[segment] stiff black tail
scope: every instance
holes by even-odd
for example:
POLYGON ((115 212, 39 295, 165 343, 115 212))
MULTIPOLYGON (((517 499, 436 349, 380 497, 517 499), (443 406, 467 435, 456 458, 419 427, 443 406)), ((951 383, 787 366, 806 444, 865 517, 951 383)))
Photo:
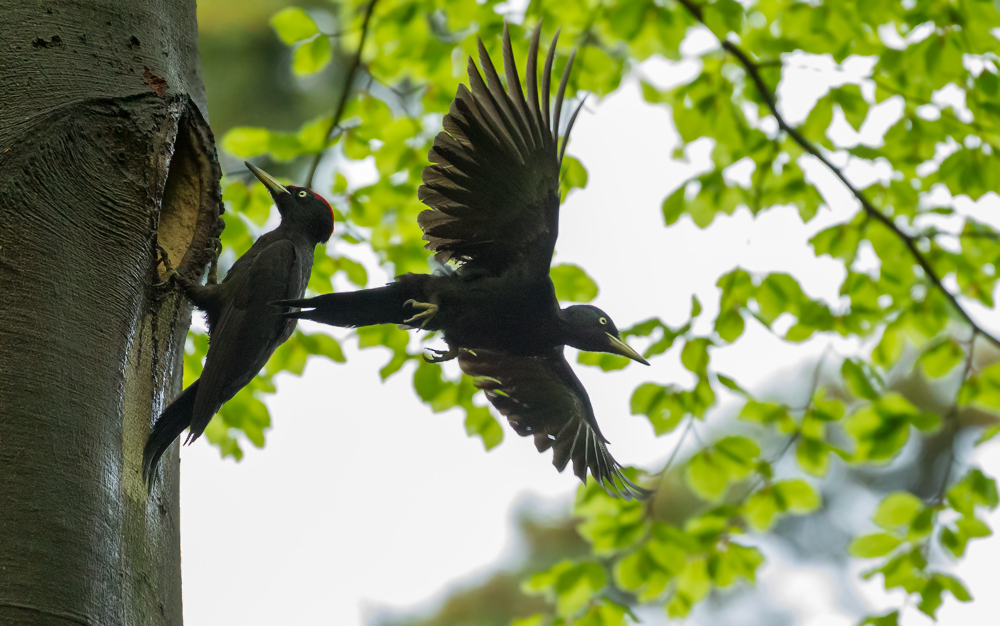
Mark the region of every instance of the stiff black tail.
POLYGON ((384 287, 348 292, 326 294, 308 299, 281 301, 274 304, 312 309, 285 313, 284 317, 298 319, 308 319, 334 326, 345 327, 359 327, 386 323, 401 324, 414 314, 405 304, 411 298, 421 300, 423 280, 407 279, 411 276, 429 277, 418 275, 406 275, 396 282, 384 287))
POLYGON ((175 399, 163 412, 156 421, 152 428, 145 446, 143 456, 143 477, 147 484, 151 487, 158 463, 162 455, 173 442, 191 423, 199 382, 196 380, 175 399))

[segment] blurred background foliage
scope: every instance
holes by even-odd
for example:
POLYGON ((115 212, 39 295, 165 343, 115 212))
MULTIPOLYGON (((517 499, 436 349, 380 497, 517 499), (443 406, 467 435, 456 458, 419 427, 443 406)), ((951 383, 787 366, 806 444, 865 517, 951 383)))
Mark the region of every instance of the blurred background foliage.
MULTIPOLYGON (((629 405, 662 435, 705 421, 721 395, 746 398, 736 415, 711 415, 694 449, 641 478, 658 492, 648 504, 611 499, 594 483, 580 488, 570 521, 521 520, 527 548, 524 559, 477 586, 457 591, 430 617, 384 616, 383 624, 626 624, 651 607, 679 619, 701 602, 721 616, 753 602, 753 593, 717 591, 751 585, 765 558, 748 536, 786 543, 804 559, 870 562, 865 574, 912 595, 916 609, 933 617, 944 599, 971 600, 965 588, 933 555, 961 558, 970 541, 992 534, 981 514, 999 504, 994 480, 963 462, 977 445, 1000 432, 1000 367, 996 340, 968 316, 971 301, 994 314, 1000 235, 991 227, 955 213, 954 197, 978 200, 1000 184, 998 42, 1000 18, 993 2, 975 0, 902 2, 743 0, 565 0, 517 5, 488 0, 388 0, 362 1, 200 0, 200 43, 210 114, 224 164, 225 220, 223 270, 277 220, 265 190, 246 174, 241 161, 249 157, 288 182, 312 185, 336 207, 337 229, 331 244, 317 253, 310 291, 365 287, 371 281, 361 259, 374 259, 389 275, 429 270, 415 216, 422 210, 416 192, 428 150, 480 36, 495 55, 505 17, 510 25, 517 58, 524 59, 528 30, 542 18, 544 39, 561 27, 556 68, 560 72, 571 49, 580 48, 569 95, 607 96, 629 75, 640 78, 646 102, 669 109, 684 145, 709 140, 714 167, 679 186, 659 206, 666 226, 687 218, 702 228, 743 205, 755 213, 791 204, 808 223, 827 200, 801 166, 816 161, 840 177, 836 162, 890 169, 868 188, 849 187, 859 206, 854 218, 819 232, 810 242, 815 253, 842 261, 846 274, 839 304, 814 299, 788 274, 757 275, 736 267, 718 278, 720 312, 706 336, 691 331, 702 305, 692 301, 690 322, 674 329, 655 317, 626 330, 652 359, 674 349, 697 381, 688 389, 662 380, 637 387, 629 405), (823 333, 858 338, 863 351, 849 359, 831 355, 801 367, 779 387, 753 395, 712 366, 712 348, 738 341, 751 318, 792 343, 823 333), (830 89, 798 125, 783 119, 775 94, 789 60, 821 55, 841 65, 858 56, 872 60, 865 79, 830 89), (645 78, 641 62, 653 56, 679 60, 683 41, 710 33, 715 44, 685 54, 700 63, 690 81, 666 89, 645 78), (900 104, 900 116, 876 143, 834 143, 828 130, 840 119, 859 130, 873 109, 889 100, 900 104), (866 533, 844 523, 835 511, 863 491, 880 500, 866 533), (875 254, 875 268, 858 262, 860 250, 875 254)), ((489 449, 502 442, 503 430, 470 383, 420 359, 422 338, 387 325, 353 332, 361 348, 385 346, 392 355, 379 374, 390 377, 412 359, 415 394, 435 412, 461 407, 466 429, 489 449)), ((280 371, 300 375, 311 356, 345 361, 336 336, 299 331, 279 349, 263 372, 214 419, 205 434, 224 456, 242 457, 241 445, 264 446, 271 418, 263 401, 280 371)), ((552 273, 561 301, 589 302, 599 290, 582 267, 561 264, 552 273)), ((197 378, 208 341, 195 329, 188 341, 184 384, 197 378)), ((587 184, 586 164, 567 156, 563 194, 587 184)), ((580 354, 579 363, 612 371, 628 363, 610 355, 580 354)), ((752 605, 764 624, 790 623, 767 606, 752 605)), ((863 622, 885 626, 898 623, 898 610, 863 622)))

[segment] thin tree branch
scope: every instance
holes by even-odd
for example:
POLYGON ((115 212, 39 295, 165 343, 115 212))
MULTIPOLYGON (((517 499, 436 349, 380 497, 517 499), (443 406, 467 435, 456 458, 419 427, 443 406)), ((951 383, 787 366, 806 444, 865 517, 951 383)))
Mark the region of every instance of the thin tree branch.
MULTIPOLYGON (((813 371, 807 398, 805 405, 801 410, 804 416, 813 406, 813 400, 817 392, 824 362, 832 346, 828 346, 820 356, 813 371)), ((778 452, 767 463, 772 467, 782 460, 788 451, 801 437, 801 430, 797 429, 793 434, 788 437, 778 452)), ((735 501, 740 504, 744 502, 763 485, 771 480, 762 475, 756 479, 742 496, 735 501)))
POLYGON ((662 476, 667 474, 682 447, 687 436, 693 429, 694 422, 696 418, 692 415, 688 415, 688 421, 664 468, 659 472, 657 474, 662 476))
POLYGON ((956 419, 960 408, 958 397, 971 372, 973 364, 975 342, 979 333, 974 329, 968 343, 968 348, 962 374, 960 378, 955 401, 943 419, 944 425, 950 435, 948 464, 943 478, 933 501, 933 506, 941 506, 944 502, 947 489, 955 462, 955 437, 961 426, 956 419))
MULTIPOLYGON (((860 203, 864 211, 871 217, 880 223, 900 239, 933 285, 946 299, 957 313, 970 325, 973 330, 1000 349, 1000 339, 987 332, 975 322, 954 296, 943 284, 941 279, 927 259, 916 247, 915 238, 902 231, 890 218, 874 207, 865 195, 848 181, 842 170, 833 164, 810 142, 793 127, 788 124, 777 109, 775 97, 770 91, 760 74, 757 66, 740 47, 725 39, 720 39, 721 47, 737 59, 747 73, 781 129, 807 152, 824 164, 848 189, 860 203)), ((677 0, 695 19, 704 24, 701 8, 691 0, 677 0)))
POLYGON ((357 70, 361 63, 362 53, 369 29, 371 18, 378 0, 371 0, 367 7, 361 30, 361 35, 357 50, 349 67, 335 112, 332 118, 323 143, 323 148, 316 154, 310 167, 305 186, 312 188, 317 169, 324 154, 326 145, 330 140, 338 127, 346 107, 357 70))

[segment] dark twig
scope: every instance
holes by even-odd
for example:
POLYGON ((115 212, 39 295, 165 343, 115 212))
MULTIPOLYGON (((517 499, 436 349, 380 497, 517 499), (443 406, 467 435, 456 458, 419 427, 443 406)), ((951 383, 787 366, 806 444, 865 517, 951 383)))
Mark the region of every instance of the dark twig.
POLYGON ((658 473, 661 475, 666 475, 671 467, 679 452, 687 436, 693 429, 694 422, 696 418, 692 415, 689 415, 687 423, 664 468, 658 473))
POLYGON ((941 506, 944 502, 945 496, 955 461, 955 439, 958 429, 957 419, 959 408, 958 397, 971 372, 973 364, 975 342, 978 334, 974 329, 968 343, 968 348, 962 374, 960 379, 955 401, 943 419, 945 429, 950 437, 948 448, 949 460, 943 477, 933 502, 933 506, 941 506))
MULTIPOLYGON (((801 410, 804 416, 812 407, 815 395, 818 388, 823 365, 827 355, 832 350, 829 346, 821 355, 814 369, 807 398, 805 405, 801 410)), ((801 431, 796 429, 796 432, 789 436, 780 449, 767 464, 773 466, 783 459, 788 450, 801 438, 801 431)), ((736 502, 741 503, 745 501, 749 496, 755 492, 765 483, 770 480, 763 475, 753 482, 749 488, 736 502)))
MULTIPOLYGON (((927 278, 946 299, 957 313, 970 325, 974 332, 980 334, 1000 349, 1000 340, 987 332, 975 322, 950 291, 943 285, 942 281, 925 256, 917 248, 915 238, 902 231, 890 218, 874 207, 865 195, 848 181, 842 170, 833 164, 810 142, 794 128, 788 124, 777 109, 775 97, 768 88, 760 74, 757 66, 740 47, 725 39, 720 39, 721 47, 737 59, 747 73, 781 129, 807 152, 816 158, 838 177, 860 203, 867 215, 879 222, 902 241, 912 256, 923 270, 927 278)), ((700 22, 704 24, 701 8, 691 0, 676 0, 681 4, 700 22)))
POLYGON ((367 7, 361 30, 361 35, 357 50, 349 67, 335 112, 332 118, 321 149, 315 156, 309 170, 305 186, 312 187, 315 175, 321 160, 324 154, 326 145, 330 140, 338 127, 351 93, 351 89, 357 70, 361 63, 362 53, 369 29, 371 18, 378 0, 371 0, 367 7))

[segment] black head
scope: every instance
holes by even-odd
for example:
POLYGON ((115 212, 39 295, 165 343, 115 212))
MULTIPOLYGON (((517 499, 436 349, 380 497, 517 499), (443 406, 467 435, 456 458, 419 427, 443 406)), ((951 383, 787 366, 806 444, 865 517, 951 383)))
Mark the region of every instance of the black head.
POLYGON ((618 330, 609 316, 597 307, 586 305, 574 305, 562 310, 562 317, 567 329, 569 337, 567 344, 577 349, 594 352, 605 352, 625 356, 640 363, 650 365, 642 356, 624 342, 621 338, 618 330))
POLYGON ((282 225, 289 229, 304 233, 308 238, 316 243, 325 243, 332 236, 334 228, 334 219, 332 207, 325 199, 307 188, 283 185, 272 176, 248 162, 244 163, 269 191, 282 217, 282 225))

